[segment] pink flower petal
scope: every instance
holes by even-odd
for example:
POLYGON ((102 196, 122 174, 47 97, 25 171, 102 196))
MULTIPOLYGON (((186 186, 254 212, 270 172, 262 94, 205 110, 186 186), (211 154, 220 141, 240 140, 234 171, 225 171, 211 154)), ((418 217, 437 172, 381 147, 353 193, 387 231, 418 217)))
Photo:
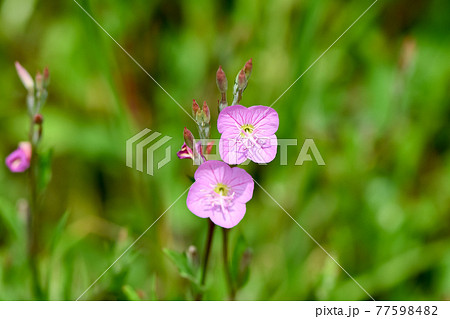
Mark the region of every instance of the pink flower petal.
POLYGON ((25 171, 29 168, 30 164, 30 160, 27 156, 26 152, 23 149, 19 148, 12 152, 6 159, 6 164, 10 170, 11 172, 16 173, 24 172, 25 171))
POLYGON ((248 150, 247 156, 251 160, 256 163, 268 163, 272 161, 276 157, 277 151, 277 139, 275 134, 271 136, 266 138, 259 138, 258 141, 260 147, 254 147, 248 150))
POLYGON ((243 169, 236 167, 232 167, 232 174, 224 183, 230 186, 231 190, 234 194, 234 199, 239 202, 244 203, 248 202, 253 196, 254 184, 252 177, 243 169))
POLYGON ((188 194, 187 199, 187 206, 190 211, 199 217, 206 218, 210 216, 211 207, 204 203, 203 199, 208 189, 210 189, 209 184, 201 181, 196 181, 191 187, 188 194))
POLYGON ((227 107, 220 112, 217 123, 219 133, 222 133, 229 129, 239 129, 242 125, 246 124, 245 121, 247 114, 248 109, 241 105, 233 105, 227 107))
POLYGON ((240 105, 235 105, 226 108, 220 113, 218 121, 218 130, 222 135, 219 144, 219 150, 222 160, 229 164, 241 164, 248 158, 257 163, 266 163, 271 161, 275 158, 277 150, 275 133, 279 126, 279 118, 277 112, 272 108, 260 105, 254 106, 247 108, 240 105), (241 126, 247 125, 245 133, 241 126))
POLYGON ((252 177, 244 170, 240 168, 232 168, 224 162, 211 160, 204 163, 196 170, 195 177, 196 180, 189 190, 187 201, 188 209, 194 214, 202 218, 208 217, 216 224, 222 227, 229 228, 233 227, 238 224, 245 214, 245 203, 253 197, 254 183, 252 177), (218 186, 222 188, 219 192, 217 189, 218 186))
POLYGON ((182 159, 193 158, 193 153, 191 149, 185 144, 187 143, 183 143, 183 144, 181 148, 177 153, 178 158, 182 159))
POLYGON ((219 211, 215 211, 210 217, 210 218, 215 224, 224 228, 231 228, 237 225, 243 218, 245 214, 246 210, 246 205, 237 201, 232 204, 232 206, 228 207, 227 213, 224 214, 219 211))
POLYGON ((215 160, 211 160, 203 163, 196 171, 194 175, 195 180, 205 180, 214 185, 223 181, 226 175, 231 174, 231 168, 226 163, 219 161, 215 160))
POLYGON ((273 134, 278 130, 279 124, 279 118, 277 112, 273 108, 260 105, 256 105, 258 106, 253 106, 248 109, 248 116, 247 121, 255 126, 255 134, 262 136, 269 136, 273 134))
POLYGON ((231 165, 237 165, 243 163, 247 158, 247 150, 245 147, 236 135, 224 133, 221 138, 219 142, 219 153, 223 161, 231 165))

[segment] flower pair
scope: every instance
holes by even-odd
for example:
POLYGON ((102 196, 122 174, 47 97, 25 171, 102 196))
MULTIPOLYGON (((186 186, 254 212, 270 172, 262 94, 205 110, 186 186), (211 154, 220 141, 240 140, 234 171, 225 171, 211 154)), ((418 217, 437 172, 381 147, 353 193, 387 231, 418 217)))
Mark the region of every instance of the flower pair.
MULTIPOLYGON (((223 109, 218 118, 218 130, 222 135, 219 142, 219 152, 224 162, 213 160, 204 162, 197 170, 194 176, 195 181, 188 193, 187 204, 189 210, 196 215, 203 218, 209 218, 216 224, 225 228, 231 228, 238 224, 244 216, 246 211, 246 203, 252 198, 254 186, 253 178, 243 169, 236 167, 231 168, 228 164, 240 164, 249 159, 257 163, 268 163, 275 158, 277 150, 277 139, 274 133, 278 130, 279 120, 277 112, 271 108, 259 105, 248 108, 240 105, 233 105, 223 109)), ((188 154, 187 157, 194 158, 193 153, 185 143, 178 155, 181 159, 181 154, 188 154)), ((201 152, 201 146, 196 145, 195 149, 201 152)))

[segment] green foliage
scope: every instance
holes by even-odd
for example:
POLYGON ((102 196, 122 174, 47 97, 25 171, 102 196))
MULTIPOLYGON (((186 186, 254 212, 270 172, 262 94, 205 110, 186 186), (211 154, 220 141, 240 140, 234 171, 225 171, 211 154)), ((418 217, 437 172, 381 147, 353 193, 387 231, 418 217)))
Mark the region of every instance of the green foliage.
MULTIPOLYGON (((273 162, 263 167, 252 163, 243 167, 377 300, 437 300, 450 298, 450 259, 448 222, 450 218, 450 117, 448 85, 450 79, 449 2, 423 1, 378 1, 314 66, 273 105, 280 117, 279 138, 299 139, 297 145, 287 147, 287 165, 280 165, 280 152, 273 162), (319 167, 314 160, 294 166, 304 140, 312 137, 326 164, 319 167)), ((28 135, 26 93, 13 65, 16 60, 31 72, 49 66, 51 82, 45 107, 39 166, 39 266, 42 285, 47 288, 49 300, 75 300, 190 186, 195 169, 189 161, 175 158, 183 142, 183 127, 196 131, 195 123, 72 1, 24 1, 2 0, 0 4, 0 163, 0 300, 29 300, 34 298, 27 256, 26 231, 27 202, 30 192, 26 174, 12 174, 2 162, 28 135), (170 137, 172 161, 150 176, 125 166, 125 141, 146 127, 170 137)), ((207 101, 211 111, 211 138, 219 138, 216 128, 218 91, 214 79, 219 64, 228 75, 230 94, 233 77, 247 59, 253 58, 253 71, 241 103, 247 106, 273 103, 371 3, 364 1, 325 0, 285 1, 207 1, 87 0, 79 2, 189 113, 193 98, 207 101)), ((257 185, 242 222, 230 232, 230 263, 234 282, 240 287, 236 299, 250 300, 369 299, 366 295, 257 185), (252 261, 248 267, 241 267, 248 247, 252 247, 252 261)), ((134 300, 190 300, 199 275, 184 253, 189 245, 204 247, 205 222, 187 211, 184 195, 103 276, 81 299, 134 300)), ((228 297, 221 259, 220 240, 214 241, 204 295, 206 300, 223 300, 228 297)))
POLYGON ((45 152, 41 152, 39 155, 38 172, 38 182, 37 180, 38 188, 42 194, 43 191, 44 192, 47 187, 49 182, 50 182, 52 173, 51 168, 52 159, 53 151, 52 149, 49 150, 45 152))
POLYGON ((182 253, 165 248, 164 252, 170 259, 176 267, 178 271, 180 276, 188 280, 193 284, 195 289, 199 289, 200 287, 199 269, 198 265, 193 264, 193 263, 188 257, 186 253, 182 253))
POLYGON ((245 241, 243 236, 241 234, 237 239, 232 255, 230 269, 232 280, 236 288, 239 289, 244 286, 247 282, 249 278, 250 272, 250 264, 252 252, 245 241))

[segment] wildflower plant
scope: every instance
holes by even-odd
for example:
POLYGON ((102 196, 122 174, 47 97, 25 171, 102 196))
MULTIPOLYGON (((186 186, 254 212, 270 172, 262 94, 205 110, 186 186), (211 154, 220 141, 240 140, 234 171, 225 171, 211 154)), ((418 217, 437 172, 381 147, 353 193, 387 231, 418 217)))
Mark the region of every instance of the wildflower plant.
POLYGON ((49 172, 51 151, 44 153, 38 151, 43 132, 43 118, 41 110, 47 99, 47 89, 50 79, 49 71, 47 67, 41 72, 37 72, 34 79, 29 73, 18 61, 15 65, 17 73, 27 92, 26 102, 29 119, 29 123, 28 140, 19 143, 18 148, 8 155, 4 163, 12 173, 19 173, 28 172, 29 194, 27 217, 27 228, 28 256, 34 294, 36 299, 45 299, 46 294, 40 281, 40 277, 37 258, 39 253, 39 229, 40 229, 38 217, 39 213, 39 197, 49 180, 50 173, 49 172))
POLYGON ((251 58, 238 73, 234 82, 232 104, 228 105, 227 95, 228 83, 225 72, 220 65, 216 75, 216 83, 220 93, 218 104, 219 115, 217 123, 218 132, 222 134, 219 143, 219 151, 222 161, 208 159, 212 146, 212 142, 207 142, 210 137, 211 128, 210 124, 211 120, 209 106, 204 102, 202 108, 194 99, 192 108, 193 116, 197 126, 200 139, 196 140, 193 134, 186 127, 183 132, 184 142, 181 149, 177 154, 180 159, 191 159, 198 168, 193 176, 195 180, 189 191, 187 198, 187 208, 196 216, 208 219, 208 231, 203 260, 202 269, 198 270, 194 263, 189 261, 189 253, 183 255, 169 250, 165 251, 175 263, 183 277, 189 279, 194 285, 194 295, 197 300, 202 299, 205 288, 206 273, 214 230, 218 226, 223 229, 223 259, 230 299, 234 300, 237 289, 243 286, 248 278, 249 262, 251 254, 247 247, 243 248, 245 242, 240 236, 236 245, 231 264, 228 259, 228 233, 231 228, 236 227, 246 214, 246 203, 253 198, 254 183, 253 178, 242 168, 229 166, 240 164, 249 159, 256 163, 268 163, 275 158, 277 150, 277 141, 275 133, 279 125, 278 113, 270 107, 259 105, 248 108, 238 104, 241 100, 248 83, 253 67, 251 58))

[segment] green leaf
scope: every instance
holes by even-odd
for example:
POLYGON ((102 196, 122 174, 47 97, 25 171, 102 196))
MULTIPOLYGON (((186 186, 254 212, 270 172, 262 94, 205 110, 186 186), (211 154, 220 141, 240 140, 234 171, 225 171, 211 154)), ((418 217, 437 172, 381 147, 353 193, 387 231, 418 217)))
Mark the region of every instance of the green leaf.
POLYGON ((133 288, 129 285, 125 285, 122 287, 122 291, 128 301, 141 301, 141 299, 135 289, 133 288))
POLYGON ((16 207, 10 201, 5 198, 0 198, 0 221, 9 233, 13 234, 14 238, 23 238, 25 229, 18 216, 16 207))
POLYGON ((165 248, 163 251, 170 258, 177 268, 179 273, 181 277, 185 278, 197 285, 199 285, 198 275, 197 277, 196 275, 196 271, 193 269, 192 264, 188 259, 185 253, 182 253, 165 248))
POLYGON ((62 238, 64 231, 68 221, 69 213, 67 210, 61 217, 53 231, 50 242, 50 251, 53 252, 62 238))

